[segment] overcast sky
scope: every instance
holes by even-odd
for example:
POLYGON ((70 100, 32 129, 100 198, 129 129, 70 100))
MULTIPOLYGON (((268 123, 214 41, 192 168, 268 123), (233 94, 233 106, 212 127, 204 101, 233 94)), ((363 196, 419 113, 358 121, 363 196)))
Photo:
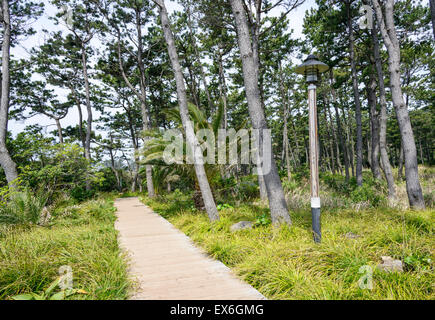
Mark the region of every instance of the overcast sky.
MULTIPOLYGON (((48 0, 42 0, 45 4, 45 11, 42 17, 33 24, 33 28, 38 32, 35 35, 21 42, 20 45, 12 49, 12 54, 15 59, 24 58, 28 58, 30 49, 39 46, 44 43, 45 36, 42 30, 45 29, 49 31, 57 31, 62 28, 66 32, 66 28, 59 26, 55 26, 53 22, 48 18, 53 16, 57 13, 57 9, 51 5, 50 5, 48 0)), ((293 37, 303 37, 302 30, 303 19, 306 11, 315 6, 315 0, 306 0, 304 4, 289 14, 290 28, 294 30, 293 37)), ((12 132, 14 136, 24 129, 27 125, 36 124, 47 126, 48 132, 53 131, 55 128, 54 121, 42 115, 38 115, 22 122, 18 122, 14 120, 9 121, 8 129, 12 132)), ((66 118, 61 120, 62 127, 75 126, 78 122, 78 115, 76 109, 72 108, 66 118)), ((170 13, 175 10, 179 10, 180 6, 174 1, 170 1, 166 0, 166 5, 170 13)), ((94 119, 98 119, 98 114, 94 114, 94 119)), ((85 119, 86 117, 86 113, 83 107, 85 119)), ((279 11, 274 13, 278 15, 279 11)))

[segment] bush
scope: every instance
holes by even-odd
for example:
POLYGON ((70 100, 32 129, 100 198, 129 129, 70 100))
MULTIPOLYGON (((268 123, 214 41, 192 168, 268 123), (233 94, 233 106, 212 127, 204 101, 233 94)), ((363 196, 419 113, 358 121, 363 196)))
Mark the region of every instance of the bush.
POLYGON ((91 198, 95 195, 95 190, 86 190, 86 188, 82 186, 76 186, 78 187, 74 187, 70 192, 70 196, 75 200, 78 202, 82 202, 91 198))
POLYGON ((259 196, 259 189, 258 185, 253 182, 240 182, 237 186, 236 188, 236 192, 238 196, 241 200, 246 200, 255 198, 259 196))
POLYGON ((381 204, 385 199, 385 197, 372 187, 367 185, 364 185, 358 188, 357 188, 350 193, 350 197, 352 201, 356 203, 367 202, 371 203, 371 205, 375 207, 381 204))
POLYGON ((30 223, 37 224, 40 219, 42 211, 46 204, 49 197, 41 192, 35 195, 34 195, 28 190, 25 191, 15 192, 9 195, 5 201, 0 206, 0 223, 7 224, 25 224, 30 223))

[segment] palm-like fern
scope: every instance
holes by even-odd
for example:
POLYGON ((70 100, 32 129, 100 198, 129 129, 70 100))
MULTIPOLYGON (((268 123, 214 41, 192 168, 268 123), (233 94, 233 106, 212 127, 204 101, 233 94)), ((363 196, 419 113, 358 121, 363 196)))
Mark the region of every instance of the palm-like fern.
MULTIPOLYGON (((158 179, 153 181, 157 189, 163 189, 165 184, 176 176, 186 176, 196 180, 195 172, 192 164, 188 164, 175 164, 168 166, 163 159, 163 154, 166 148, 171 142, 163 138, 164 132, 156 130, 149 130, 144 133, 146 140, 142 153, 143 157, 142 162, 145 164, 151 164, 157 166, 160 172, 155 172, 153 179, 158 179)), ((196 106, 189 103, 189 113, 195 132, 201 129, 207 129, 212 130, 216 137, 223 118, 223 109, 220 105, 217 112, 210 123, 207 118, 201 110, 196 106)), ((167 119, 171 121, 175 124, 177 129, 182 130, 182 124, 178 108, 173 108, 165 112, 167 119)), ((210 182, 214 180, 212 178, 219 174, 219 166, 206 164, 205 169, 210 182)), ((184 141, 184 150, 186 150, 186 146, 184 141)), ((198 141, 203 144, 206 141, 198 141)), ((214 189, 212 183, 210 188, 214 189)), ((197 182, 196 189, 198 189, 197 182)))

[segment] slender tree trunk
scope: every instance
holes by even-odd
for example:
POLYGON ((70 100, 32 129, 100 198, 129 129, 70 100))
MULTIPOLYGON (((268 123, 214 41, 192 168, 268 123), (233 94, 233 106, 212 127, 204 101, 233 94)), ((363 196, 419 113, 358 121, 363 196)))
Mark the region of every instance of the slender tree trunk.
POLYGON ((288 100, 286 96, 286 91, 284 88, 284 83, 282 67, 281 62, 278 63, 279 69, 279 78, 281 98, 283 106, 283 118, 284 122, 283 133, 283 144, 286 163, 287 175, 288 180, 290 181, 291 179, 291 175, 290 160, 289 151, 288 128, 288 124, 287 120, 288 114, 288 100))
POLYGON ((358 186, 362 186, 363 181, 362 174, 362 126, 361 111, 360 98, 359 94, 357 73, 356 66, 354 44, 354 36, 352 23, 351 8, 351 0, 347 0, 346 3, 347 15, 347 19, 349 38, 349 47, 351 67, 352 79, 354 98, 355 107, 356 129, 357 142, 356 151, 356 156, 357 160, 356 167, 356 177, 358 186))
POLYGON ((325 96, 326 105, 323 109, 323 114, 327 135, 326 133, 327 138, 327 142, 325 144, 325 148, 327 155, 328 153, 329 165, 331 170, 334 175, 336 172, 335 162, 334 147, 334 129, 332 123, 330 123, 329 124, 327 112, 328 114, 327 108, 329 111, 329 100, 327 96, 325 96))
POLYGON ((328 120, 331 124, 333 138, 333 142, 335 149, 336 159, 336 163, 337 169, 340 174, 342 174, 342 166, 340 156, 340 150, 339 139, 337 136, 337 131, 334 125, 332 116, 331 111, 329 106, 328 104, 327 110, 328 116, 328 120))
POLYGON ((111 168, 113 173, 114 173, 117 183, 117 188, 120 193, 122 190, 122 188, 119 173, 116 169, 115 164, 112 145, 113 145, 113 138, 111 133, 109 133, 110 139, 110 143, 111 143, 108 149, 109 149, 109 153, 111 162, 111 168))
POLYGON ((387 150, 387 142, 386 138, 387 132, 387 122, 388 118, 387 111, 387 106, 385 88, 383 67, 380 53, 379 42, 377 34, 376 22, 373 20, 373 27, 371 31, 372 38, 374 51, 374 55, 377 74, 379 90, 380 102, 380 120, 379 145, 382 167, 385 177, 387 181, 388 189, 388 196, 390 200, 394 200, 396 196, 395 186, 394 179, 390 162, 387 150))
POLYGON ((349 170, 349 159, 344 137, 344 132, 343 132, 341 123, 339 111, 338 107, 337 96, 334 86, 335 85, 335 81, 332 68, 331 67, 329 75, 330 73, 331 92, 333 101, 332 102, 334 107, 337 127, 340 145, 343 152, 343 155, 345 167, 345 173, 346 181, 349 181, 350 177, 349 170))
POLYGON ((183 74, 178 55, 173 34, 171 30, 168 14, 163 0, 153 0, 159 7, 160 17, 162 25, 170 59, 175 77, 177 88, 177 93, 181 119, 185 131, 187 143, 193 149, 195 156, 195 162, 194 166, 198 182, 206 210, 210 220, 214 221, 219 219, 219 215, 216 206, 211 190, 203 163, 203 156, 198 142, 195 135, 193 127, 189 118, 186 91, 183 74))
MULTIPOLYGON (((82 64, 83 74, 85 85, 86 106, 88 115, 87 120, 87 126, 85 142, 85 158, 91 163, 91 144, 92 122, 92 111, 90 99, 90 88, 88 76, 87 59, 85 45, 82 41, 82 64)), ((91 189, 91 183, 88 177, 86 180, 86 189, 89 190, 91 189)))
POLYGON ((287 206, 272 150, 267 155, 263 154, 264 134, 263 130, 267 129, 266 119, 261 105, 260 92, 258 85, 258 75, 257 66, 255 58, 255 51, 252 46, 255 41, 251 43, 249 30, 246 18, 246 14, 241 0, 230 0, 235 20, 242 63, 246 94, 251 121, 254 129, 258 129, 259 133, 257 138, 260 156, 260 160, 265 160, 270 161, 270 172, 264 175, 264 178, 267 190, 272 220, 275 226, 284 223, 291 224, 287 206))
POLYGON ((219 71, 219 88, 220 96, 222 100, 224 109, 223 112, 224 116, 223 127, 225 129, 227 129, 228 125, 227 104, 227 90, 223 65, 222 49, 220 47, 219 49, 218 57, 219 71))
POLYGON ((405 170, 406 184, 409 202, 411 207, 421 209, 425 208, 424 200, 422 190, 419 179, 418 170, 417 153, 415 141, 408 110, 404 101, 401 85, 400 62, 400 45, 398 40, 394 23, 393 11, 394 5, 394 0, 387 0, 385 4, 385 18, 378 0, 372 0, 375 9, 377 20, 388 52, 388 56, 390 76, 390 82, 393 104, 395 108, 403 145, 403 149, 405 165, 405 170))
POLYGON ((58 136, 60 144, 63 144, 64 142, 63 138, 62 129, 61 125, 60 120, 59 118, 55 118, 55 120, 58 132, 58 136))
POLYGON ((83 74, 85 85, 86 105, 88 117, 87 118, 87 128, 85 142, 85 156, 87 160, 91 161, 91 149, 90 151, 91 144, 92 120, 92 111, 90 99, 90 88, 88 75, 87 62, 86 51, 84 42, 82 45, 82 62, 83 74))
POLYGON ((300 148, 297 135, 296 128, 294 123, 293 118, 291 114, 291 110, 289 108, 288 113, 288 115, 292 130, 293 136, 294 141, 296 146, 295 153, 296 153, 295 160, 295 166, 296 166, 300 165, 301 161, 300 156, 300 148))
POLYGON ((75 100, 78 112, 79 120, 78 127, 79 133, 79 137, 83 147, 83 149, 85 149, 86 143, 83 131, 83 117, 82 112, 80 99, 75 90, 73 87, 70 87, 71 92, 75 100))
POLYGON ((0 163, 5 173, 8 182, 12 187, 12 182, 18 178, 18 175, 15 162, 12 159, 6 147, 6 141, 8 122, 8 115, 10 99, 10 49, 11 27, 9 5, 8 0, 2 0, 2 19, 3 26, 2 59, 1 97, 0 102, 0 163))
POLYGON ((350 171, 349 176, 351 172, 353 178, 355 176, 354 165, 354 158, 352 142, 350 137, 351 133, 351 130, 349 120, 350 116, 346 116, 346 113, 343 104, 341 104, 341 109, 343 116, 344 131, 345 137, 345 141, 344 145, 346 149, 346 152, 350 171))
POLYGON ((381 179, 380 167, 379 160, 379 118, 377 108, 377 101, 375 89, 376 87, 376 80, 374 74, 369 74, 369 82, 367 86, 368 105, 370 110, 371 130, 371 135, 370 164, 372 173, 375 179, 381 179))

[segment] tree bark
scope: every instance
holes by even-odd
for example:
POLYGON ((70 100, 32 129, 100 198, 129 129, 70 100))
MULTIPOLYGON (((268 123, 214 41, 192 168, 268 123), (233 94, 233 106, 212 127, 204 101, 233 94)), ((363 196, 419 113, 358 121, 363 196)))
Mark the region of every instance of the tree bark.
POLYGON ((9 185, 13 187, 13 181, 17 179, 18 175, 15 162, 12 159, 6 146, 6 141, 8 122, 8 115, 10 99, 10 50, 11 28, 10 13, 8 0, 2 0, 3 39, 2 46, 2 69, 1 88, 0 111, 0 163, 5 173, 9 185))
POLYGON ((63 144, 64 142, 63 138, 62 129, 60 122, 60 119, 59 118, 55 118, 55 120, 58 132, 58 136, 60 144, 63 144))
POLYGON ((92 115, 92 109, 90 99, 90 88, 88 74, 87 64, 87 60, 85 44, 82 41, 82 62, 83 74, 85 85, 86 106, 88 115, 87 120, 87 127, 85 141, 85 156, 87 160, 91 161, 91 149, 90 151, 91 143, 92 121, 93 120, 92 115))
POLYGON ((362 174, 362 128, 361 111, 360 98, 359 94, 357 73, 356 66, 354 44, 354 36, 352 23, 351 8, 351 0, 347 0, 346 3, 347 15, 347 19, 349 39, 349 48, 353 88, 355 108, 356 128, 357 143, 356 148, 356 156, 357 160, 356 167, 356 177, 358 186, 362 186, 363 181, 362 174))
POLYGON ((380 121, 379 144, 381 159, 382 167, 385 177, 387 181, 388 189, 388 197, 390 200, 394 200, 396 196, 395 186, 394 179, 390 162, 387 150, 387 142, 386 138, 387 134, 387 122, 388 118, 387 111, 387 106, 385 88, 383 67, 380 53, 379 42, 377 34, 377 29, 375 20, 373 22, 373 27, 371 31, 372 39, 373 43, 375 63, 377 74, 379 90, 380 104, 380 121))
POLYGON ((390 84, 393 103, 395 108, 403 145, 403 149, 405 165, 405 170, 406 184, 409 202, 411 207, 421 209, 425 208, 424 200, 422 190, 419 179, 418 170, 417 153, 415 141, 408 110, 404 101, 401 85, 400 60, 400 45, 398 40, 394 23, 393 11, 394 5, 394 0, 387 0, 385 4, 385 16, 383 15, 381 7, 378 0, 371 0, 374 6, 377 19, 388 53, 388 63, 390 75, 390 84))
POLYGON ((224 119, 223 120, 223 129, 227 129, 228 125, 227 104, 227 90, 224 71, 223 68, 223 57, 222 50, 223 49, 219 48, 218 58, 219 70, 219 88, 220 96, 222 100, 224 109, 223 112, 224 119))
POLYGON ((173 34, 171 30, 167 10, 163 0, 152 0, 158 5, 159 9, 160 17, 163 30, 168 49, 169 56, 175 77, 177 89, 177 94, 179 105, 181 119, 186 136, 187 143, 192 149, 196 156, 194 166, 198 182, 204 203, 208 216, 211 221, 219 220, 219 216, 211 190, 203 163, 203 157, 199 143, 195 135, 194 130, 189 117, 186 91, 183 74, 178 55, 173 34))
POLYGON ((368 104, 370 112, 371 130, 370 157, 370 164, 372 173, 375 179, 381 179, 380 167, 379 160, 379 153, 380 155, 379 146, 379 117, 377 107, 377 99, 375 90, 376 86, 376 80, 374 74, 371 73, 369 76, 369 82, 367 86, 368 104))
POLYGON ((284 123, 283 130, 283 144, 286 163, 287 175, 288 181, 292 180, 291 179, 291 175, 290 160, 289 151, 288 128, 288 124, 287 120, 288 114, 288 109, 289 109, 287 104, 288 102, 286 95, 286 91, 284 88, 284 83, 282 67, 281 62, 278 62, 279 74, 279 83, 282 103, 283 105, 283 119, 284 123))
MULTIPOLYGON (((259 130, 258 141, 260 160, 264 160, 263 147, 264 142, 263 130, 267 129, 266 119, 262 108, 258 83, 258 72, 255 54, 259 52, 253 49, 253 45, 255 41, 251 42, 249 29, 246 19, 246 14, 241 0, 232 0, 230 1, 235 19, 239 46, 242 62, 243 74, 248 105, 251 120, 253 128, 259 130)), ((273 224, 276 225, 283 223, 291 224, 291 220, 289 215, 287 206, 272 150, 267 156, 271 167, 269 172, 264 176, 269 201, 269 205, 273 224)))
POLYGON ((77 93, 73 87, 71 85, 70 89, 73 96, 75 100, 79 118, 78 128, 79 132, 79 137, 83 147, 83 149, 85 149, 86 143, 83 131, 83 117, 82 112, 80 99, 77 93))
POLYGON ((119 174, 120 173, 116 170, 114 157, 113 150, 113 138, 111 133, 109 133, 110 139, 109 152, 111 163, 111 168, 113 173, 114 173, 117 183, 117 188, 120 193, 122 190, 121 182, 119 174))

